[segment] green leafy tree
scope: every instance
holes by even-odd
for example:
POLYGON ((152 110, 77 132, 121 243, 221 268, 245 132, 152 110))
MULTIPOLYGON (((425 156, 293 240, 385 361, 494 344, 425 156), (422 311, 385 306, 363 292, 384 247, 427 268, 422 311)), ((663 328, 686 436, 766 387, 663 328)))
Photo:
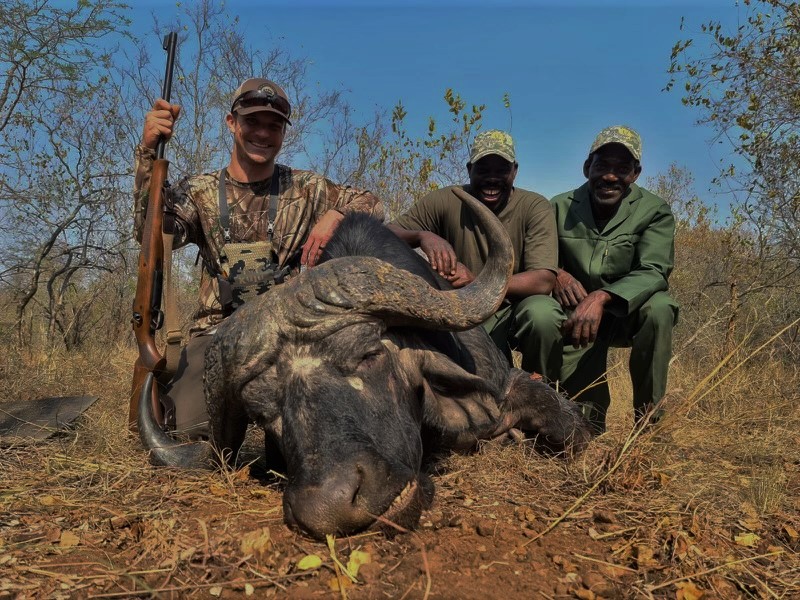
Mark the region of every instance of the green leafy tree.
MULTIPOLYGON (((682 90, 684 103, 700 112, 699 122, 710 125, 716 133, 716 141, 727 145, 734 151, 730 163, 723 161, 717 183, 734 194, 734 223, 722 230, 710 230, 704 244, 719 243, 717 252, 706 254, 707 260, 718 265, 726 274, 728 318, 724 338, 726 351, 734 347, 743 331, 751 332, 750 343, 757 343, 762 335, 797 318, 800 293, 800 3, 782 0, 743 0, 739 26, 732 30, 715 21, 702 25, 699 37, 679 41, 673 48, 668 88, 682 90)), ((796 328, 785 336, 783 357, 796 357, 800 352, 797 342, 799 332, 796 328)))
POLYGON ((737 194, 743 214, 754 229, 757 241, 775 262, 791 261, 796 269, 800 255, 800 3, 782 0, 744 0, 744 20, 737 29, 730 31, 715 21, 702 25, 699 38, 681 40, 673 47, 668 88, 682 90, 684 104, 699 110, 701 123, 709 124, 715 130, 717 140, 730 144, 737 158, 729 164, 723 163, 718 181, 737 194))
POLYGON ((389 221, 399 215, 425 194, 440 187, 463 182, 466 177, 465 166, 468 160, 470 142, 480 128, 485 105, 469 105, 451 89, 447 89, 443 97, 448 109, 449 117, 443 124, 428 116, 426 130, 420 134, 410 132, 407 125, 408 114, 401 100, 397 102, 389 117, 379 114, 366 126, 350 126, 350 132, 355 131, 355 141, 342 130, 328 147, 327 165, 334 168, 334 176, 345 182, 372 190, 383 200, 389 221))

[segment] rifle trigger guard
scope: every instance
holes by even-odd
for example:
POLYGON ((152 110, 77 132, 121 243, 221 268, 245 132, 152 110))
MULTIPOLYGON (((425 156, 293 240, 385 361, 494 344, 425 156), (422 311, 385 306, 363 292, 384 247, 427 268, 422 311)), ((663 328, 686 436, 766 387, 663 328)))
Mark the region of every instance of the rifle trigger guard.
POLYGON ((154 331, 161 329, 164 323, 164 313, 162 309, 158 309, 153 311, 151 321, 151 329, 154 331))

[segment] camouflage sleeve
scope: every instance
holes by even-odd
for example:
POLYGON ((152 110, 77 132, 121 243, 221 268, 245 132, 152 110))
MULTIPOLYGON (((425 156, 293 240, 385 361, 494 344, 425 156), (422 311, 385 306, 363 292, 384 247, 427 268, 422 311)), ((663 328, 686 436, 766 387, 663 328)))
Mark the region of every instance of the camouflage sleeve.
POLYGON ((371 215, 381 220, 384 220, 384 214, 383 203, 379 198, 369 191, 361 190, 347 186, 339 186, 326 179, 327 195, 330 199, 335 199, 331 207, 345 215, 350 212, 363 212, 371 215))
POLYGON ((134 202, 134 234, 137 241, 141 243, 143 232, 149 193, 150 180, 155 156, 155 151, 140 144, 135 148, 134 179, 134 188, 133 192, 134 202))
MULTIPOLYGON (((139 144, 135 149, 134 182, 134 234, 137 241, 141 243, 144 227, 149 196, 150 181, 156 151, 139 144)), ((181 180, 177 186, 171 187, 166 191, 177 211, 176 228, 173 246, 177 248, 192 241, 190 233, 193 229, 190 225, 195 222, 196 210, 186 191, 185 180, 181 180)))

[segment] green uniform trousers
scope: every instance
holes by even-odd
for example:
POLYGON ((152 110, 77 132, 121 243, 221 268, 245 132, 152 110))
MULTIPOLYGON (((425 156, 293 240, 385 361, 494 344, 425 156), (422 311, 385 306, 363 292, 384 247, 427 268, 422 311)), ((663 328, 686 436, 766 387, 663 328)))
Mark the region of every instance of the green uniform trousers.
POLYGON ((562 337, 560 329, 562 323, 566 318, 558 302, 550 296, 533 295, 513 303, 504 305, 482 325, 495 343, 511 362, 511 350, 515 349, 522 353, 521 368, 529 372, 537 372, 553 382, 559 378, 561 366, 562 337))
POLYGON ((568 342, 564 344, 562 364, 560 374, 561 385, 572 398, 583 405, 585 414, 598 434, 605 430, 605 420, 610 401, 607 377, 607 359, 609 347, 630 347, 629 368, 633 391, 633 406, 636 418, 640 418, 660 401, 666 392, 668 369, 672 351, 672 332, 678 318, 678 306, 668 294, 660 291, 655 293, 637 310, 627 316, 617 317, 608 313, 604 314, 596 341, 585 348, 575 348, 568 342))
POLYGON ((503 307, 482 324, 497 346, 510 358, 512 347, 522 353, 522 368, 527 371, 540 373, 551 381, 559 380, 561 386, 571 398, 583 405, 584 413, 598 434, 605 430, 605 417, 611 400, 607 380, 607 360, 609 347, 631 347, 629 367, 633 390, 633 406, 637 417, 642 416, 662 399, 666 390, 668 369, 672 351, 672 331, 677 321, 678 306, 666 292, 656 292, 640 308, 629 315, 620 317, 607 313, 603 317, 596 341, 585 348, 574 348, 569 341, 565 342, 561 327, 567 316, 556 300, 548 296, 532 296, 503 307))

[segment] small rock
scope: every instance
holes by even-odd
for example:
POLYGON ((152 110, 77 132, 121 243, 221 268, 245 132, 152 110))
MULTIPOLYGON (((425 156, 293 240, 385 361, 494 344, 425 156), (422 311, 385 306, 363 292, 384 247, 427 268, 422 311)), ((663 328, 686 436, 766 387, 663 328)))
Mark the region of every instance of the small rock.
POLYGON ((598 595, 604 596, 611 595, 613 591, 613 587, 609 581, 601 575, 590 571, 583 576, 583 582, 585 586, 598 595))
MULTIPOLYGON (((533 538, 538 532, 534 530, 526 528, 522 528, 522 535, 527 538, 533 538)), ((539 541, 538 539, 537 542, 539 541)))
POLYGON ((597 509, 593 513, 592 517, 595 522, 600 523, 605 523, 609 524, 616 523, 617 519, 611 511, 597 509))
POLYGON ((536 519, 536 515, 532 508, 523 506, 521 506, 516 508, 515 513, 518 520, 524 522, 534 522, 536 519))
POLYGON ((449 527, 460 527, 463 523, 463 517, 460 515, 454 515, 449 519, 448 524, 449 527))
POLYGON ((494 535, 495 525, 493 521, 483 520, 477 523, 476 530, 478 534, 484 537, 488 537, 494 535))
POLYGON ((381 580, 383 568, 378 562, 371 562, 369 563, 363 564, 359 567, 358 574, 358 579, 366 583, 373 583, 381 580))
POLYGON ((574 595, 581 600, 595 600, 596 596, 594 592, 588 589, 584 588, 578 588, 572 592, 574 595))

